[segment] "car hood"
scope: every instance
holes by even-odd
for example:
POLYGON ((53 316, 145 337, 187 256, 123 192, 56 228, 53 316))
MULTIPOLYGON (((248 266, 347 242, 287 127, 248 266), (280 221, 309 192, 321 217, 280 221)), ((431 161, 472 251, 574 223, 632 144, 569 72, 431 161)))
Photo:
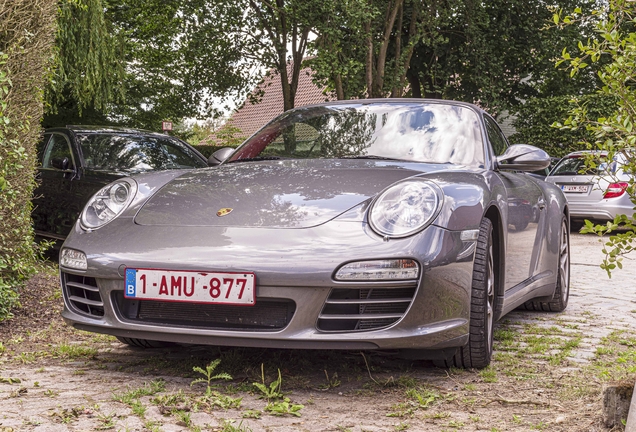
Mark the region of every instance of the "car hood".
POLYGON ((450 165, 436 165, 368 160, 330 160, 288 160, 225 164, 215 168, 190 171, 169 182, 147 201, 135 217, 135 223, 142 225, 186 226, 226 226, 287 228, 306 228, 325 223, 349 209, 373 197, 386 187, 402 179, 426 172, 448 169, 450 165))

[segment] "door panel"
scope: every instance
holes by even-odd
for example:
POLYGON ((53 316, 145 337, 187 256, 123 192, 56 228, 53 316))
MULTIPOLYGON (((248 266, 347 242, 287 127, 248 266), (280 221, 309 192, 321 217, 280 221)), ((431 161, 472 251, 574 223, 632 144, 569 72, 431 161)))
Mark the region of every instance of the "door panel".
POLYGON ((537 185, 532 177, 524 173, 500 172, 499 175, 506 189, 508 197, 507 204, 508 211, 507 220, 507 240, 505 290, 508 290, 534 275, 537 256, 534 252, 540 250, 539 224, 543 222, 544 207, 542 190, 537 185))
POLYGON ((54 237, 65 237, 69 232, 75 220, 70 213, 73 205, 73 181, 77 175, 77 171, 75 162, 76 158, 72 151, 69 139, 65 135, 58 133, 52 133, 43 152, 41 165, 38 169, 39 184, 34 193, 34 205, 33 216, 35 229, 41 233, 45 233, 54 237))

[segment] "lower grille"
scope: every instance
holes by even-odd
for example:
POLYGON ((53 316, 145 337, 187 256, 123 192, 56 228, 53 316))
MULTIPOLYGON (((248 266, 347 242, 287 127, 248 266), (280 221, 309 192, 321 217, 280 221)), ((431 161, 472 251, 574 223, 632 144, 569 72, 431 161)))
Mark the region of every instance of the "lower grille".
POLYGON ((62 272, 61 277, 63 287, 67 298, 76 312, 93 317, 100 318, 104 316, 104 305, 95 278, 71 274, 62 272))
POLYGON ((115 297, 115 303, 119 305, 120 312, 127 320, 169 326, 193 327, 208 329, 242 330, 251 331, 273 331, 285 328, 291 320, 296 308, 295 304, 292 300, 282 299, 257 298, 255 306, 241 306, 154 301, 149 300, 143 301, 124 298, 122 291, 117 291, 113 293, 115 297))
POLYGON ((323 331, 358 331, 376 329, 386 327, 400 320, 411 303, 415 294, 416 286, 401 288, 385 288, 333 289, 326 301, 318 321, 318 328, 323 331))

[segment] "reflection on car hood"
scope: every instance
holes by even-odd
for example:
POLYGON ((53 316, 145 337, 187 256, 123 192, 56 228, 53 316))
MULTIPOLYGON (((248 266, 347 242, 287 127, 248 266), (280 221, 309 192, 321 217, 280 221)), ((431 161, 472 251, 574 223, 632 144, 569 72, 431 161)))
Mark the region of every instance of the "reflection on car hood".
POLYGON ((432 165, 370 160, 286 160, 227 164, 216 168, 191 171, 173 180, 148 200, 135 218, 135 222, 142 225, 193 226, 226 226, 292 228, 304 228, 322 224, 375 195, 386 187, 399 180, 425 172, 449 169, 449 165, 432 165))

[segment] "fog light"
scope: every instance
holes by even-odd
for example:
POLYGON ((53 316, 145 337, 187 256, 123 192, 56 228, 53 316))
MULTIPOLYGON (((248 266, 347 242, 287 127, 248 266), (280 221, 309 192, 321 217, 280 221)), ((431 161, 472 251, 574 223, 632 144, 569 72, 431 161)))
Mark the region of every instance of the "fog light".
POLYGON ((335 276, 335 280, 344 280, 348 281, 355 280, 389 280, 416 279, 419 274, 419 267, 418 263, 410 259, 395 259, 393 260, 383 260, 363 261, 350 263, 343 266, 338 270, 335 276))
POLYGON ((82 252, 75 250, 71 249, 63 248, 60 253, 59 262, 61 266, 74 269, 81 270, 87 270, 87 262, 86 255, 82 252))
POLYGON ((461 231, 460 235, 460 239, 463 241, 474 241, 478 240, 479 234, 479 230, 477 229, 473 229, 475 230, 467 230, 461 231))

